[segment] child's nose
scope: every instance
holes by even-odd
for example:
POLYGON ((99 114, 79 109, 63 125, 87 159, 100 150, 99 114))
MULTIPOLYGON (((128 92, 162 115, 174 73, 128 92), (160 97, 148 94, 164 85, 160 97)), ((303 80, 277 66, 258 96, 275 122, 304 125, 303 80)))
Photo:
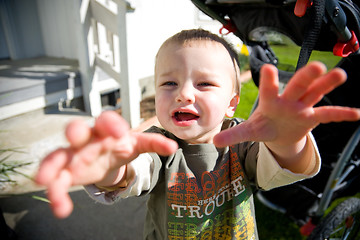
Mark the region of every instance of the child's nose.
POLYGON ((194 103, 195 101, 194 86, 193 88, 192 84, 185 84, 180 88, 179 89, 176 99, 177 102, 181 102, 194 103))

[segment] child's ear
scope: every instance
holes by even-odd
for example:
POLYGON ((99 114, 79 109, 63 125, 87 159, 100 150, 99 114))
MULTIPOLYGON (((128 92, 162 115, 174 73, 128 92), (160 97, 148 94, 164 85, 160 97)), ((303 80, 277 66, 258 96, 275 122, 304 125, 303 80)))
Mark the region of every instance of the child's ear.
POLYGON ((227 110, 225 114, 226 116, 226 117, 230 118, 233 117, 234 114, 237 107, 239 103, 240 98, 239 95, 236 94, 231 100, 227 110))

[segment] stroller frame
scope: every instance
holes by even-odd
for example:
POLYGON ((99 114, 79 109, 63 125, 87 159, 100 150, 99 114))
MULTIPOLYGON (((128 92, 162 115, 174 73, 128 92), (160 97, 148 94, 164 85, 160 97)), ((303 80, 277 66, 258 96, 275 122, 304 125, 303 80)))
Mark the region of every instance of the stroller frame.
MULTIPOLYGON (((337 194, 353 182, 348 179, 351 174, 360 169, 360 156, 355 156, 354 154, 360 142, 360 126, 357 126, 349 139, 344 139, 347 143, 337 159, 324 188, 320 195, 313 192, 311 194, 316 195, 317 201, 307 210, 307 221, 296 221, 301 227, 300 232, 311 239, 327 239, 334 230, 337 230, 333 228, 345 220, 351 220, 352 224, 345 223, 348 227, 339 239, 360 239, 360 198, 349 198, 340 203, 329 213, 324 217, 326 211, 334 200, 339 197, 349 197, 337 194)), ((347 6, 334 0, 316 0, 322 3, 328 16, 329 21, 338 41, 335 45, 333 49, 319 49, 323 51, 333 50, 333 53, 344 58, 354 55, 360 55, 358 40, 360 30, 359 23, 350 26, 356 28, 354 32, 347 27, 346 15, 343 9, 347 6), (333 13, 341 14, 341 18, 333 18, 336 16, 331 14, 331 10, 338 11, 333 13)), ((220 30, 221 35, 225 30, 232 32, 246 44, 250 46, 256 46, 260 45, 265 51, 267 58, 267 62, 277 65, 277 58, 265 42, 255 42, 245 37, 243 33, 239 31, 234 21, 223 12, 218 13, 216 8, 207 2, 213 3, 218 1, 200 0, 191 0, 196 7, 212 18, 220 22, 224 26, 220 30)), ((306 64, 313 49, 317 48, 313 42, 305 46, 302 43, 302 50, 305 49, 305 54, 300 53, 297 69, 306 64)), ((260 201, 268 207, 283 213, 287 212, 286 208, 280 206, 266 199, 260 190, 256 195, 260 201)), ((285 77, 281 78, 281 72, 279 70, 280 80, 285 85, 291 76, 287 73, 282 74, 285 77)), ((233 5, 245 3, 248 3, 252 1, 232 1, 233 5)), ((257 105, 257 99, 253 108, 253 111, 257 105)), ((358 177, 355 176, 355 181, 359 181, 358 177)), ((355 11, 355 16, 360 13, 355 11)), ((321 21, 324 16, 321 14, 321 21)), ((358 20, 360 16, 356 16, 358 20)), ((308 191, 306 187, 303 188, 308 191)), ((358 194, 360 191, 356 190, 358 194)))
POLYGON ((326 186, 320 199, 319 205, 314 217, 322 217, 329 206, 333 195, 335 191, 341 187, 344 183, 345 179, 354 168, 360 166, 360 159, 356 161, 351 162, 351 156, 360 140, 360 126, 357 129, 349 140, 338 160, 327 182, 326 186))

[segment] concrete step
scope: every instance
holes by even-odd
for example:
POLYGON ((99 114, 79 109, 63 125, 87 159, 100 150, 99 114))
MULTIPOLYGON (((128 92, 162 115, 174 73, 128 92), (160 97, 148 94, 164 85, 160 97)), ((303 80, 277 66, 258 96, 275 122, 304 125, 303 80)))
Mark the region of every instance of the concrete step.
POLYGON ((82 96, 81 83, 77 60, 60 58, 44 57, 15 60, 0 60, 0 120, 37 109, 49 106, 57 103, 62 100, 71 100, 82 96))

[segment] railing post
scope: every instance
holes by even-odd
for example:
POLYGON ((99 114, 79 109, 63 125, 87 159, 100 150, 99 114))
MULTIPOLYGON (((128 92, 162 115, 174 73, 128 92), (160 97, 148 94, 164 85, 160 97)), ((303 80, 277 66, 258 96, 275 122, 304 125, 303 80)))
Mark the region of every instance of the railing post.
POLYGON ((129 74, 128 67, 127 39, 126 20, 126 16, 127 6, 126 1, 122 0, 117 0, 118 5, 117 24, 119 28, 119 36, 120 66, 120 91, 121 99, 122 115, 129 123, 133 127, 138 127, 140 120, 140 102, 139 97, 140 91, 139 84, 137 79, 131 79, 131 74, 129 74))
POLYGON ((78 54, 79 65, 81 77, 85 110, 92 116, 98 116, 101 112, 102 108, 101 103, 101 98, 99 93, 94 87, 97 80, 97 76, 93 64, 95 60, 91 59, 90 60, 89 47, 91 47, 87 40, 91 38, 92 30, 90 15, 90 0, 74 0, 74 6, 73 11, 75 11, 73 15, 74 17, 74 27, 76 35, 78 54))
POLYGON ((87 0, 77 0, 74 4, 74 9, 76 9, 75 18, 75 28, 77 36, 77 42, 79 53, 79 64, 82 81, 83 94, 86 111, 93 116, 97 116, 102 112, 101 97, 99 90, 98 79, 95 69, 95 65, 99 66, 119 83, 121 100, 122 115, 129 123, 133 127, 138 127, 140 120, 140 87, 137 79, 131 79, 128 68, 127 38, 126 21, 127 3, 123 0, 114 0, 117 4, 117 12, 116 16, 104 10, 101 5, 96 5, 97 1, 87 0), (101 19, 104 23, 107 34, 107 41, 110 45, 113 57, 110 62, 107 62, 98 55, 100 47, 98 37, 98 32, 92 32, 97 30, 96 23, 92 22, 94 15, 97 20, 101 19), (119 43, 118 47, 113 46, 113 34, 118 34, 119 43), (113 56, 119 56, 119 66, 113 56), (98 45, 98 50, 94 49, 94 42, 98 45))

